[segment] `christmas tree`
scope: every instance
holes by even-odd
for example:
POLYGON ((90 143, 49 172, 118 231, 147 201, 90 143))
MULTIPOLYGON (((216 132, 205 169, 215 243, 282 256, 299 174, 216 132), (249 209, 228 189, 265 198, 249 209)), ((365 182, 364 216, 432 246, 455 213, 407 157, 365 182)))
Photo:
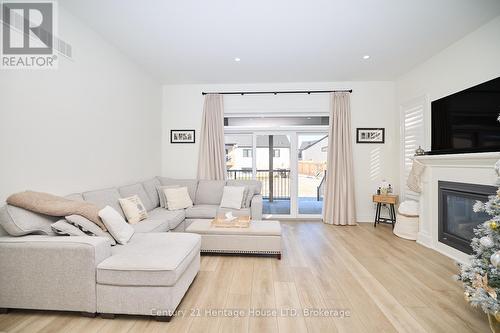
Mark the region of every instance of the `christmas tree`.
MULTIPOLYGON (((485 203, 477 201, 472 209, 476 212, 486 212, 490 217, 490 219, 478 225, 474 231, 475 236, 471 243, 473 254, 469 263, 460 265, 461 271, 457 278, 463 282, 465 298, 472 306, 481 307, 483 311, 489 315, 490 323, 493 317, 500 322, 500 187, 495 195, 489 197, 489 200, 485 203)), ((495 170, 500 178, 500 159, 495 165, 495 170)))

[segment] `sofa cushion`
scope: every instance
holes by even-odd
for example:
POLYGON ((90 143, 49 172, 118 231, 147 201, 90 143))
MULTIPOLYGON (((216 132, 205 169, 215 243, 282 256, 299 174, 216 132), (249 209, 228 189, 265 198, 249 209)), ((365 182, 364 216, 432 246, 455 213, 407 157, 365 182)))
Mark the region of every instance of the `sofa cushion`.
POLYGON ((163 177, 159 177, 159 179, 161 183, 161 185, 167 185, 169 186, 174 185, 178 185, 181 187, 187 187, 188 189, 189 194, 192 201, 195 202, 196 192, 198 184, 198 180, 186 179, 174 179, 163 177))
POLYGON ((84 217, 79 215, 71 215, 65 217, 68 223, 73 225, 82 231, 87 235, 94 236, 103 237, 107 238, 112 246, 116 245, 116 241, 110 233, 101 229, 101 228, 91 221, 84 217))
POLYGON ((254 192, 255 195, 260 194, 261 192, 262 183, 260 181, 256 180, 236 180, 232 179, 226 181, 226 185, 229 186, 248 186, 252 188, 254 192))
POLYGON ((148 213, 149 215, 148 219, 144 221, 152 220, 156 220, 163 221, 166 225, 166 229, 160 231, 166 231, 171 230, 177 227, 185 218, 185 211, 183 210, 170 211, 163 208, 156 208, 148 213))
POLYGON ((55 233, 59 235, 74 236, 87 236, 84 232, 75 226, 69 223, 64 219, 61 219, 51 225, 51 227, 55 233))
POLYGON ((0 238, 1 236, 5 236, 9 235, 3 227, 2 228, 0 223, 0 238))
POLYGON ((217 215, 221 215, 230 212, 235 216, 251 216, 250 208, 233 209, 231 208, 222 207, 218 207, 217 211, 217 215))
POLYGON ((195 204, 219 205, 221 201, 225 184, 225 180, 200 180, 197 187, 195 204))
POLYGON ((126 217, 123 212, 119 203, 119 198, 121 198, 119 191, 115 187, 106 189, 91 191, 83 193, 83 197, 85 201, 91 202, 97 205, 101 209, 105 207, 105 206, 109 206, 116 210, 122 217, 126 217))
POLYGON ((219 207, 218 205, 194 205, 194 206, 187 209, 185 211, 186 218, 205 219, 212 219, 216 217, 217 211, 219 207))
POLYGON ((125 286, 173 286, 178 280, 190 264, 198 255, 200 251, 201 239, 200 235, 185 233, 136 233, 126 246, 115 246, 112 250, 112 255, 100 263, 97 267, 97 283, 101 284, 125 286))
POLYGON ((51 225, 61 218, 59 217, 54 217, 32 212, 25 209, 10 205, 7 204, 0 208, 0 225, 10 236, 21 236, 29 234, 55 235, 54 231, 52 230, 51 225))
POLYGON ((132 225, 133 228, 136 233, 148 233, 155 232, 153 233, 162 232, 168 232, 169 230, 169 224, 166 220, 162 219, 155 219, 147 218, 149 219, 144 220, 132 225))
POLYGON ((142 184, 140 183, 137 183, 129 185, 120 187, 119 186, 118 190, 122 198, 128 198, 137 195, 143 204, 147 211, 149 211, 155 208, 155 206, 146 192, 142 184))
POLYGON ((153 178, 142 182, 142 184, 153 205, 153 209, 157 207, 159 207, 160 202, 159 201, 158 193, 157 192, 156 187, 161 185, 160 180, 156 177, 153 178))

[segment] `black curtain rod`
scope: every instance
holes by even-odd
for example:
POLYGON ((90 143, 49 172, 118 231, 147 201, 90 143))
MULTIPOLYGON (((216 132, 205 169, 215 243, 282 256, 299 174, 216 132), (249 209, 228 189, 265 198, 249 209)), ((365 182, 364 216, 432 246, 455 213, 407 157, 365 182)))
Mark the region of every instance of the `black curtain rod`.
POLYGON ((295 91, 259 91, 237 92, 202 92, 202 95, 212 94, 233 95, 258 94, 275 94, 273 95, 282 94, 307 94, 324 93, 341 92, 345 92, 352 93, 352 89, 349 90, 317 90, 295 91))

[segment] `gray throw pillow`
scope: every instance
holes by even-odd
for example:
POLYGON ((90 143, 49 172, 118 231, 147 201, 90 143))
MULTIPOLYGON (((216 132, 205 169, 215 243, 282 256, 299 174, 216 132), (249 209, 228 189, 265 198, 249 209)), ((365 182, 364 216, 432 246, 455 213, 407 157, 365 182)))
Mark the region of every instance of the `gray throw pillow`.
POLYGON ((60 217, 54 217, 32 212, 25 209, 10 205, 7 204, 0 208, 0 225, 10 236, 21 236, 29 234, 55 235, 51 227, 53 223, 60 219, 60 217))
POLYGON ((253 186, 249 185, 251 186, 246 186, 247 188, 246 196, 244 205, 241 207, 248 208, 251 206, 251 201, 253 197, 255 194, 256 186, 253 186))
POLYGON ((249 190, 248 186, 245 186, 244 192, 243 195, 241 204, 241 208, 245 208, 247 207, 246 204, 249 190))
POLYGON ((69 223, 64 219, 62 219, 52 224, 51 227, 54 231, 55 233, 59 235, 74 236, 88 236, 83 231, 73 225, 69 223))
POLYGON ((71 224, 75 226, 88 235, 94 236, 105 237, 109 239, 112 245, 116 245, 116 241, 109 232, 104 232, 101 228, 91 221, 82 216, 78 215, 71 215, 65 217, 67 221, 71 224))

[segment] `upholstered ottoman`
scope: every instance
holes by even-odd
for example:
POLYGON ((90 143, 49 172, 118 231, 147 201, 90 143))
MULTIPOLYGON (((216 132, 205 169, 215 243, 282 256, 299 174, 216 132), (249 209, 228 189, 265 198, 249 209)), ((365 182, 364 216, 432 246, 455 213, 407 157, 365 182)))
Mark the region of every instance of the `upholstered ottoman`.
POLYGON ((239 228, 217 227, 212 226, 211 220, 203 220, 194 220, 186 230, 186 232, 200 234, 202 239, 201 244, 201 252, 207 253, 260 254, 265 254, 276 255, 278 259, 281 259, 281 227, 279 221, 251 221, 249 228, 239 228))

